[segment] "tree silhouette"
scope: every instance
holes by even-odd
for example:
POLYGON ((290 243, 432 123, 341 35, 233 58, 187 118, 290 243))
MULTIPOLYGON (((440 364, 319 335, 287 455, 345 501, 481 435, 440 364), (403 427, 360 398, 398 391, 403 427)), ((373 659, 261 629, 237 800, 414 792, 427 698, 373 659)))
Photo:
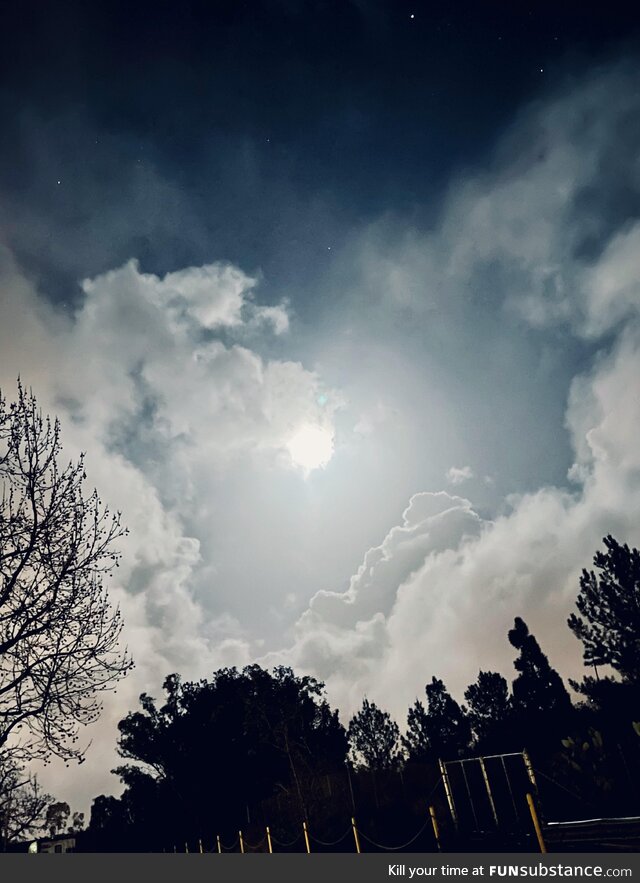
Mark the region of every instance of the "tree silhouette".
POLYGON ((425 725, 428 742, 434 756, 440 758, 449 758, 458 756, 468 747, 471 739, 471 731, 468 718, 464 710, 448 692, 442 680, 433 677, 431 683, 427 684, 425 690, 428 704, 425 725))
POLYGON ((428 715, 424 705, 420 700, 416 699, 415 704, 408 710, 407 731, 401 740, 410 762, 424 762, 433 759, 433 753, 430 746, 427 723, 428 715))
POLYGON ((4 758, 0 755, 0 847, 5 851, 8 844, 39 832, 44 826, 44 813, 53 798, 42 790, 35 776, 27 774, 22 766, 16 763, 14 759, 5 754, 4 758))
POLYGON ((52 838, 63 831, 66 827, 70 812, 70 808, 67 802, 55 802, 50 804, 46 811, 45 824, 52 838))
POLYGON ((514 702, 525 711, 545 713, 556 711, 565 711, 571 707, 569 695, 558 672, 551 667, 546 656, 542 651, 535 637, 530 633, 526 624, 520 617, 516 617, 513 629, 508 632, 509 642, 521 652, 513 665, 520 674, 513 683, 513 692, 514 702))
POLYGON ((597 551, 592 562, 598 572, 583 570, 580 580, 580 590, 576 603, 580 615, 572 614, 568 620, 569 627, 583 645, 584 663, 589 666, 608 665, 617 670, 625 681, 640 683, 640 551, 627 545, 620 545, 610 534, 603 539, 607 552, 597 551))
MULTIPOLYGON (((123 800, 110 796, 100 795, 93 799, 88 830, 85 840, 91 851, 99 852, 116 851, 123 851, 136 845, 131 842, 130 819, 127 815, 123 800)), ((158 803, 156 794, 155 799, 147 809, 147 817, 155 815, 154 811, 158 803)), ((153 842, 148 843, 141 840, 138 848, 153 847, 153 842)), ((154 823, 155 819, 151 817, 150 824, 154 823)))
POLYGON ((143 694, 141 701, 142 710, 129 715, 119 723, 121 755, 143 766, 125 765, 116 770, 126 787, 120 808, 130 824, 146 824, 150 803, 161 816, 157 830, 172 823, 171 837, 179 830, 209 832, 225 822, 246 820, 252 804, 278 793, 293 795, 302 816, 316 797, 318 776, 344 768, 348 741, 343 727, 323 696, 324 686, 311 677, 297 677, 289 668, 279 667, 269 672, 254 664, 241 671, 226 668, 215 673, 210 681, 183 683, 176 674, 165 679, 166 702, 159 708, 154 699, 143 694))
POLYGON ((468 707, 468 719, 474 735, 476 747, 480 750, 496 752, 510 748, 513 740, 513 710, 506 679, 500 673, 480 670, 476 683, 469 685, 464 694, 468 707))
POLYGON ((522 739, 529 741, 532 733, 540 744, 549 744, 556 740, 559 732, 566 730, 573 709, 569 695, 558 672, 550 666, 548 659, 541 649, 535 637, 530 633, 526 624, 520 617, 516 617, 513 629, 508 632, 509 642, 520 652, 513 664, 520 675, 512 683, 513 705, 522 739), (544 720, 544 728, 540 727, 544 720))
POLYGON ((83 751, 76 746, 79 726, 93 721, 101 710, 96 694, 111 687, 130 669, 131 661, 116 648, 122 627, 120 613, 110 607, 101 579, 119 562, 113 545, 124 533, 118 514, 111 516, 95 493, 83 496, 84 459, 61 468, 58 461, 61 450, 59 422, 41 416, 34 396, 19 386, 17 402, 8 405, 0 395, 0 750, 7 751, 10 738, 14 754, 26 758, 54 753, 64 758, 82 758, 83 751))
POLYGON ((401 760, 401 749, 399 728, 388 712, 383 711, 374 703, 365 698, 361 708, 351 720, 348 729, 348 736, 351 749, 350 754, 355 765, 374 770, 394 769, 401 760))
POLYGON ((71 828, 69 829, 74 833, 78 833, 84 829, 85 823, 85 816, 83 812, 75 811, 72 816, 71 828))

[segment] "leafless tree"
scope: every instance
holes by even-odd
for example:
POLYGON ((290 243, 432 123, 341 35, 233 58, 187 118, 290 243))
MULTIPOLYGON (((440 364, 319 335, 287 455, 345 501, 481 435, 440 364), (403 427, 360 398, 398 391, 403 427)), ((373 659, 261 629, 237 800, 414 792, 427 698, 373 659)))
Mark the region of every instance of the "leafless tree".
POLYGON ((52 801, 52 797, 44 792, 34 776, 27 775, 23 767, 19 766, 11 757, 0 755, 0 848, 6 850, 8 843, 41 833, 45 826, 45 812, 52 801))
POLYGON ((62 467, 58 463, 61 450, 59 421, 42 416, 34 396, 18 383, 18 400, 10 404, 0 395, 0 756, 11 751, 16 760, 57 757, 82 760, 85 749, 78 747, 79 727, 96 719, 101 709, 99 693, 113 687, 132 665, 128 653, 118 648, 122 625, 120 610, 111 607, 103 584, 105 576, 118 564, 119 555, 113 544, 127 532, 122 526, 119 513, 111 514, 95 492, 85 497, 82 489, 86 477, 83 458, 62 467))

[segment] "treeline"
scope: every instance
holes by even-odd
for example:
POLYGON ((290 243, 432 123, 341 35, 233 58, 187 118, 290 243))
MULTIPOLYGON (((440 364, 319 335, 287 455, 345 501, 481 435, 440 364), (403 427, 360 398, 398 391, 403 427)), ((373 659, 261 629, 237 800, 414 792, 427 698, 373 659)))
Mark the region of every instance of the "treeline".
POLYGON ((409 710, 403 731, 388 713, 366 698, 345 729, 324 696, 324 684, 282 666, 269 672, 256 665, 215 671, 211 679, 184 683, 176 673, 165 679, 163 703, 142 694, 140 710, 128 714, 119 724, 119 752, 127 763, 114 770, 125 786, 121 798, 101 795, 94 800, 83 848, 99 850, 158 850, 249 825, 258 807, 281 800, 299 820, 312 817, 325 829, 332 824, 331 782, 362 775, 433 767, 431 779, 437 778, 437 760, 519 751, 526 746, 538 766, 545 768, 561 788, 602 812, 637 812, 635 788, 640 731, 640 553, 608 536, 594 559, 594 569, 582 573, 575 612, 567 626, 583 644, 585 664, 594 670, 579 683, 570 682, 578 698, 573 701, 559 673, 552 668, 537 639, 519 616, 506 636, 516 652, 512 688, 500 673, 481 670, 459 704, 440 679, 434 676, 409 710), (602 676, 597 668, 607 666, 612 675, 602 676))

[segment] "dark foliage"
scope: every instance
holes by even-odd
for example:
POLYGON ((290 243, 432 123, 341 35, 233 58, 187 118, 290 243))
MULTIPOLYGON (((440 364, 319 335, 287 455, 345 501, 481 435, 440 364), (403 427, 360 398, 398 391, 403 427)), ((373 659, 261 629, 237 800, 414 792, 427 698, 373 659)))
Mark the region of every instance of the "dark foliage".
POLYGON ((580 590, 576 603, 580 615, 572 614, 568 620, 569 627, 582 643, 584 650, 584 661, 587 666, 610 665, 627 681, 640 684, 640 551, 627 545, 621 545, 609 534, 603 540, 606 552, 597 551, 592 562, 598 572, 583 570, 580 580, 580 590))
MULTIPOLYGON (((270 673, 256 666, 218 671, 210 681, 183 684, 176 674, 166 679, 164 705, 143 694, 140 711, 128 715, 120 724, 120 753, 133 762, 116 770, 126 787, 121 798, 97 797, 84 843, 91 849, 160 849, 175 844, 180 852, 202 834, 211 849, 213 832, 227 832, 231 842, 239 827, 256 832, 277 820, 284 840, 294 840, 304 818, 328 838, 340 836, 346 818, 355 813, 368 830, 403 831, 416 810, 422 819, 426 795, 436 802, 441 819, 449 811, 439 788, 438 761, 483 754, 501 819, 512 814, 516 828, 520 825, 524 795, 532 787, 519 752, 526 746, 541 777, 546 808, 568 819, 583 813, 637 813, 637 798, 632 782, 640 775, 640 694, 629 665, 617 668, 623 679, 588 677, 574 687, 585 699, 574 706, 561 678, 522 619, 517 617, 507 637, 518 653, 511 696, 503 675, 483 670, 465 692, 466 708, 454 699, 435 676, 425 688, 427 703, 417 700, 409 710, 404 737, 390 715, 366 699, 349 724, 348 736, 323 697, 323 685, 283 667, 270 673), (353 765, 346 763, 347 746, 353 765)), ((457 795, 487 794, 480 764, 450 765, 450 780, 457 795)), ((476 824, 475 812, 484 812, 483 824, 494 825, 488 806, 479 801, 473 813, 467 804, 465 824, 476 824)), ((579 607, 586 623, 582 635, 588 635, 589 617, 602 615, 585 601, 579 607)), ((634 638, 628 633, 625 646, 631 646, 634 638)), ((623 570, 616 564, 620 585, 623 570)))
POLYGON ((375 770, 393 769, 399 764, 401 757, 401 745, 399 728, 388 712, 383 711, 374 703, 365 698, 361 708, 349 723, 348 733, 352 759, 357 766, 375 770))
POLYGON ((513 629, 508 632, 509 642, 519 651, 519 655, 514 662, 514 666, 519 673, 512 686, 515 719, 522 744, 530 743, 532 738, 541 743, 550 742, 556 743, 560 734, 565 731, 571 718, 572 706, 570 697, 558 672, 552 668, 534 636, 530 634, 527 625, 520 617, 516 617, 513 629))
POLYGON ((409 762, 422 762, 434 760, 428 734, 428 714, 424 704, 417 698, 415 702, 408 712, 406 734, 401 738, 409 762))
POLYGON ((510 750, 514 744, 514 718, 513 707, 506 679, 497 672, 480 671, 476 682, 468 687, 464 695, 468 705, 468 718, 474 737, 474 748, 481 753, 493 753, 510 750))
POLYGON ((183 684, 176 674, 165 679, 166 702, 160 707, 147 694, 141 697, 142 711, 131 713, 119 724, 120 736, 119 748, 121 755, 142 765, 125 765, 116 770, 126 787, 122 798, 117 803, 102 797, 92 811, 91 835, 127 829, 141 847, 161 843, 197 832, 203 834, 246 821, 256 803, 279 792, 296 797, 301 820, 314 802, 317 778, 345 765, 348 740, 336 714, 323 698, 323 685, 309 677, 296 677, 289 668, 279 667, 271 673, 254 664, 241 671, 232 668, 216 672, 210 681, 183 684))
POLYGON ((427 685, 425 689, 427 700, 426 734, 432 754, 437 757, 447 759, 458 757, 468 749, 471 739, 471 731, 469 721, 464 709, 454 700, 447 690, 442 680, 433 677, 431 683, 427 685))

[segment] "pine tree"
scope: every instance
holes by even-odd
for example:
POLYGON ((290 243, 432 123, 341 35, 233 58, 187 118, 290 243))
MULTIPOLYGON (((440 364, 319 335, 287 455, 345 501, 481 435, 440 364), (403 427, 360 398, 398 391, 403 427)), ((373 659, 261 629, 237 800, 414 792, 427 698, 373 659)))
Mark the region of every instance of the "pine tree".
POLYGON ((475 737, 476 746, 482 750, 500 751, 508 749, 513 738, 513 709, 506 679, 497 672, 480 671, 476 682, 468 687, 464 695, 467 701, 469 721, 475 737))
POLYGON ((570 697, 558 672, 550 666, 548 659, 541 649, 535 637, 530 633, 526 624, 520 617, 516 617, 513 629, 508 632, 509 641, 520 653, 513 665, 520 674, 514 681, 512 687, 514 708, 521 719, 529 719, 534 729, 539 731, 543 726, 549 734, 553 733, 559 725, 565 722, 572 709, 570 697))
POLYGON ((402 738, 403 745, 410 761, 421 762, 432 759, 433 755, 430 746, 428 735, 428 715, 424 704, 417 698, 415 704, 409 709, 407 721, 407 732, 402 738))
POLYGON ((583 656, 586 666, 609 665, 619 672, 625 682, 640 683, 640 551, 626 544, 622 546, 609 534, 603 540, 607 552, 596 551, 593 562, 598 572, 583 570, 580 580, 580 590, 576 603, 580 615, 572 614, 568 620, 569 629, 582 641, 584 650, 583 656))
POLYGON ((468 719, 464 709, 454 700, 447 690, 442 680, 433 677, 431 683, 427 685, 425 689, 428 702, 428 712, 425 724, 426 733, 430 748, 434 756, 445 758, 458 756, 467 749, 471 740, 471 731, 468 719))
POLYGON ((365 697, 361 710, 351 719, 348 730, 348 735, 350 746, 350 755, 356 765, 375 770, 392 769, 397 766, 401 759, 400 735, 398 726, 391 718, 390 714, 381 710, 375 703, 368 701, 365 697))

